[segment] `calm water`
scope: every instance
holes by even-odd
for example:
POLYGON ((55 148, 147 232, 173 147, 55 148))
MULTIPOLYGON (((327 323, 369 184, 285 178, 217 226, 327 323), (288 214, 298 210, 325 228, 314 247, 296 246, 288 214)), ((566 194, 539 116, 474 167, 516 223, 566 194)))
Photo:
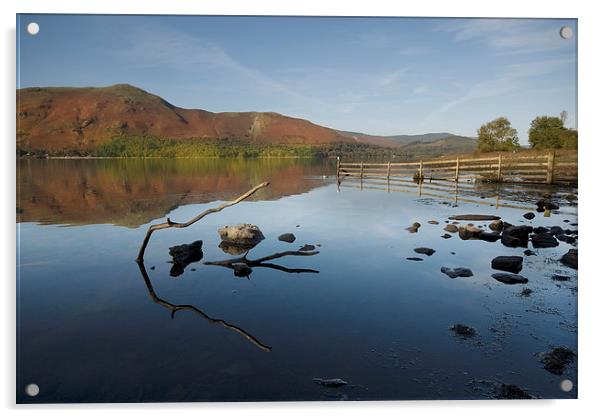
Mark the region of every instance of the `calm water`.
POLYGON ((522 255, 523 250, 482 241, 441 238, 447 217, 463 213, 497 214, 510 223, 569 227, 577 221, 577 208, 562 198, 572 190, 513 187, 460 189, 458 194, 432 189, 402 193, 401 188, 344 182, 338 193, 332 164, 324 161, 266 160, 140 160, 19 161, 18 234, 18 402, 83 402, 434 399, 490 399, 500 383, 514 384, 541 398, 575 398, 578 374, 574 363, 560 377, 545 370, 537 354, 562 345, 577 351, 577 273, 555 261, 572 246, 561 242, 558 248, 536 249, 537 256, 525 257, 523 272, 534 292, 528 298, 520 295, 524 285, 505 285, 492 279, 491 259, 499 255, 522 255), (249 278, 237 278, 229 268, 202 264, 234 257, 219 249, 219 226, 249 222, 260 226, 266 239, 248 253, 252 259, 317 243, 319 254, 302 257, 289 256, 270 261, 288 269, 311 269, 319 272, 292 273, 272 268, 255 267, 249 278), (252 199, 208 217, 188 228, 157 231, 153 236, 141 268, 134 260, 148 225, 166 220, 184 221, 267 180, 273 184, 252 199), (203 239, 203 260, 189 265, 181 276, 171 277, 169 247, 203 239), (540 214, 531 222, 521 217, 542 194, 553 192, 560 198, 561 208, 546 219, 540 214), (451 279, 439 271, 442 266, 472 268, 474 277, 451 279), (462 340, 448 328, 458 322, 477 328, 478 336, 462 340), (340 378, 350 383, 340 388, 327 388, 313 382, 314 378, 340 378), (437 251, 422 262, 406 261, 421 245, 437 251), (31 382, 41 386, 37 398, 26 397, 23 388, 31 382), (292 231, 298 237, 292 245, 278 240, 278 235, 292 231), (562 379, 571 379, 576 386, 567 394, 559 386, 562 379), (554 273, 570 275, 570 281, 556 282, 549 277, 554 273), (413 235, 404 229, 417 221, 423 226, 413 235), (186 305, 172 315, 173 305, 186 305), (446 195, 444 200, 428 194, 446 195))

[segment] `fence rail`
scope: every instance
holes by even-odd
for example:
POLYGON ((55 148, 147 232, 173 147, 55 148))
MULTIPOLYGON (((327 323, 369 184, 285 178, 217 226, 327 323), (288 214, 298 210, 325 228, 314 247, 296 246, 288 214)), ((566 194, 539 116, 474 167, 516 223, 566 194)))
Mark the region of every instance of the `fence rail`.
POLYGON ((384 179, 388 182, 408 178, 418 182, 437 180, 457 182, 471 181, 553 184, 576 184, 578 179, 578 160, 577 151, 557 153, 553 150, 546 153, 526 155, 507 153, 503 153, 493 156, 473 158, 463 158, 457 157, 452 159, 408 162, 389 162, 385 163, 359 162, 343 162, 337 157, 337 181, 339 185, 344 178, 357 179, 384 179))

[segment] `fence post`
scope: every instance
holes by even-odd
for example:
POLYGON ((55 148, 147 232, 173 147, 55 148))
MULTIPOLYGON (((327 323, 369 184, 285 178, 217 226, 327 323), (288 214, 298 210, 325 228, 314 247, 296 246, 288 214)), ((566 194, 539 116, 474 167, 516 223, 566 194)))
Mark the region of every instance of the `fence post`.
POLYGON ((422 182, 423 178, 423 160, 420 160, 419 165, 419 182, 422 182))
POLYGON ((340 182, 340 156, 337 156, 336 171, 336 176, 337 184, 341 183, 340 182))
POLYGON ((548 153, 547 168, 547 174, 546 183, 548 184, 552 184, 553 182, 554 167, 555 159, 555 151, 551 151, 548 153))
POLYGON ((455 180, 455 182, 458 182, 459 180, 459 156, 457 156, 456 163, 455 180))
POLYGON ((387 182, 389 182, 390 178, 391 163, 389 160, 387 168, 387 182))
POLYGON ((499 153, 498 158, 498 167, 497 180, 498 182, 502 182, 502 155, 503 154, 499 153))
POLYGON ((360 189, 363 190, 363 161, 361 161, 360 164, 360 189))

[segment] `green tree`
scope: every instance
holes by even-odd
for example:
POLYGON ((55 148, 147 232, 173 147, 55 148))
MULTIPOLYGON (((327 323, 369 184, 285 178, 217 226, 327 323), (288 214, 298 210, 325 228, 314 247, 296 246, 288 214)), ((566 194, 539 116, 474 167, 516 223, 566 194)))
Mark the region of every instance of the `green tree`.
POLYGON ((508 151, 520 148, 518 141, 517 131, 511 125, 510 121, 504 117, 500 117, 481 126, 477 131, 478 135, 477 143, 479 151, 485 152, 494 151, 508 151))
POLYGON ((577 148, 577 131, 571 129, 567 129, 564 125, 564 120, 566 120, 566 112, 560 116, 562 117, 542 116, 536 117, 531 123, 529 131, 529 142, 532 148, 577 148))

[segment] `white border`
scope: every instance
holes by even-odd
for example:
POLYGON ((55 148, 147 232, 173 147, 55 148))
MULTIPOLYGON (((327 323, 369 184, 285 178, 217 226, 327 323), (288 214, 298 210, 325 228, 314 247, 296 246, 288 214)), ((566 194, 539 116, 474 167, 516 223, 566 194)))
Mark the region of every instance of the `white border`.
POLYGON ((280 417, 284 414, 293 417, 324 414, 349 417, 382 416, 391 414, 411 416, 490 417, 543 414, 547 417, 587 416, 596 411, 599 384, 601 339, 600 312, 602 293, 602 277, 596 273, 596 217, 600 209, 597 191, 600 161, 596 165, 595 157, 601 155, 602 129, 600 125, 600 75, 602 71, 600 60, 601 18, 592 1, 543 1, 507 0, 494 2, 459 0, 439 1, 423 0, 406 3, 380 0, 361 1, 353 0, 340 1, 310 0, 291 2, 272 0, 253 1, 249 0, 153 0, 135 1, 113 0, 53 1, 31 0, 9 1, 0 2, 3 40, 2 45, 2 88, 3 108, 0 123, 3 128, 1 181, 3 201, 2 210, 4 226, 1 252, 4 270, 2 295, 3 329, 2 360, 4 364, 0 390, 3 406, 9 416, 79 416, 83 414, 100 417, 110 413, 116 416, 139 414, 149 418, 177 414, 198 413, 222 416, 235 413, 251 417, 280 417), (487 17, 566 17, 579 19, 579 112, 580 156, 580 217, 579 328, 579 400, 522 402, 508 401, 303 403, 216 404, 77 405, 14 406, 15 374, 15 226, 15 16, 16 12, 23 13, 215 14, 254 15, 410 16, 487 17))

